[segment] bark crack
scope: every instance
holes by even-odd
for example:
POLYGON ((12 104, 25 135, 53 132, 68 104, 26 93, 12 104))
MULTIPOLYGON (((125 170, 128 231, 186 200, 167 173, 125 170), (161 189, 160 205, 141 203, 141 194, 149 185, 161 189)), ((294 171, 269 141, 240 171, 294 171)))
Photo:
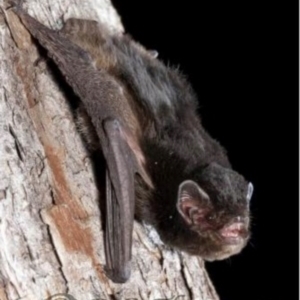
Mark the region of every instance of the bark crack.
POLYGON ((19 140, 16 135, 11 125, 9 125, 9 131, 11 135, 14 139, 15 148, 19 159, 20 159, 21 162, 23 162, 23 156, 22 151, 24 154, 24 151, 20 142, 19 141, 19 140))
POLYGON ((0 190, 0 201, 6 198, 7 191, 7 187, 4 189, 0 190))
POLYGON ((137 262, 137 266, 139 270, 143 281, 146 283, 147 281, 143 271, 143 269, 140 262, 137 262))
POLYGON ((31 261, 35 260, 34 259, 32 252, 30 248, 28 240, 25 235, 23 230, 21 226, 20 229, 20 230, 22 234, 25 244, 27 249, 28 255, 31 261))
POLYGON ((185 266, 183 262, 183 259, 181 255, 180 256, 180 272, 182 277, 187 290, 188 291, 189 299, 194 299, 193 296, 193 292, 189 285, 188 280, 187 278, 184 270, 185 266))

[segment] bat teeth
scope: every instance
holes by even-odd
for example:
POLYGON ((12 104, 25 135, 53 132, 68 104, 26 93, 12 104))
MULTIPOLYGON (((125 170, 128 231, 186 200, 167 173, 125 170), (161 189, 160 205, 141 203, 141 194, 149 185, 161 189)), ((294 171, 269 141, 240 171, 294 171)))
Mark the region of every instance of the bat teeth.
POLYGON ((241 222, 237 222, 230 224, 230 225, 223 228, 220 233, 223 238, 227 239, 232 242, 239 242, 239 241, 247 236, 247 230, 245 224, 241 222))

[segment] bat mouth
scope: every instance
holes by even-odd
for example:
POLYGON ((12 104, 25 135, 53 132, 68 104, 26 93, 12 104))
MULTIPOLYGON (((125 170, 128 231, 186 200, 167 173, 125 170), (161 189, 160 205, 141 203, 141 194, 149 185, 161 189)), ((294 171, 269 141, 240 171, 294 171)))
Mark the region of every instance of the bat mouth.
POLYGON ((224 243, 231 245, 236 245, 242 243, 248 238, 249 234, 247 229, 244 223, 242 222, 236 222, 222 228, 219 233, 221 238, 224 243))

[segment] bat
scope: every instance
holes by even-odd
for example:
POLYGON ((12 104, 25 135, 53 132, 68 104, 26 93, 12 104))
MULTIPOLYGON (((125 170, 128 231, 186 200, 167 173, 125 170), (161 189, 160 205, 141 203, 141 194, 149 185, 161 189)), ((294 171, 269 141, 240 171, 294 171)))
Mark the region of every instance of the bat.
POLYGON ((197 98, 190 85, 177 69, 165 65, 158 59, 156 51, 149 51, 125 34, 113 34, 103 25, 95 21, 76 19, 67 20, 62 30, 58 31, 51 30, 28 15, 18 0, 13 9, 30 33, 46 51, 56 64, 67 82, 79 97, 84 107, 82 120, 86 120, 86 139, 94 140, 101 147, 106 163, 106 214, 105 235, 106 269, 108 277, 115 282, 122 283, 126 282, 130 276, 130 269, 133 223, 135 217, 139 220, 152 225, 166 244, 192 255, 197 255, 208 261, 221 260, 238 253, 245 247, 250 236, 250 202, 254 186, 232 168, 224 148, 205 131, 197 112, 197 98))

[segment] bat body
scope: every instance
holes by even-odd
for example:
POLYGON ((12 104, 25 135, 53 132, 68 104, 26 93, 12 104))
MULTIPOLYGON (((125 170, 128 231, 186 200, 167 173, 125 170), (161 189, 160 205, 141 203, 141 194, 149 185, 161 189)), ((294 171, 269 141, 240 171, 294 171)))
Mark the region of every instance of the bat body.
POLYGON ((202 126, 197 111, 197 98, 185 78, 176 70, 166 66, 152 54, 126 35, 112 34, 102 25, 94 21, 71 19, 67 21, 61 32, 52 31, 32 18, 19 7, 15 7, 15 11, 29 31, 48 52, 49 56, 53 59, 69 84, 82 101, 87 114, 83 119, 90 120, 92 125, 87 125, 87 133, 100 144, 107 163, 106 190, 107 219, 105 228, 107 269, 109 277, 116 282, 126 282, 130 273, 131 245, 132 227, 134 216, 138 219, 154 226, 165 243, 194 255, 198 255, 207 260, 216 260, 223 259, 240 252, 249 238, 249 204, 254 187, 231 168, 225 151, 220 144, 209 136, 202 126))

